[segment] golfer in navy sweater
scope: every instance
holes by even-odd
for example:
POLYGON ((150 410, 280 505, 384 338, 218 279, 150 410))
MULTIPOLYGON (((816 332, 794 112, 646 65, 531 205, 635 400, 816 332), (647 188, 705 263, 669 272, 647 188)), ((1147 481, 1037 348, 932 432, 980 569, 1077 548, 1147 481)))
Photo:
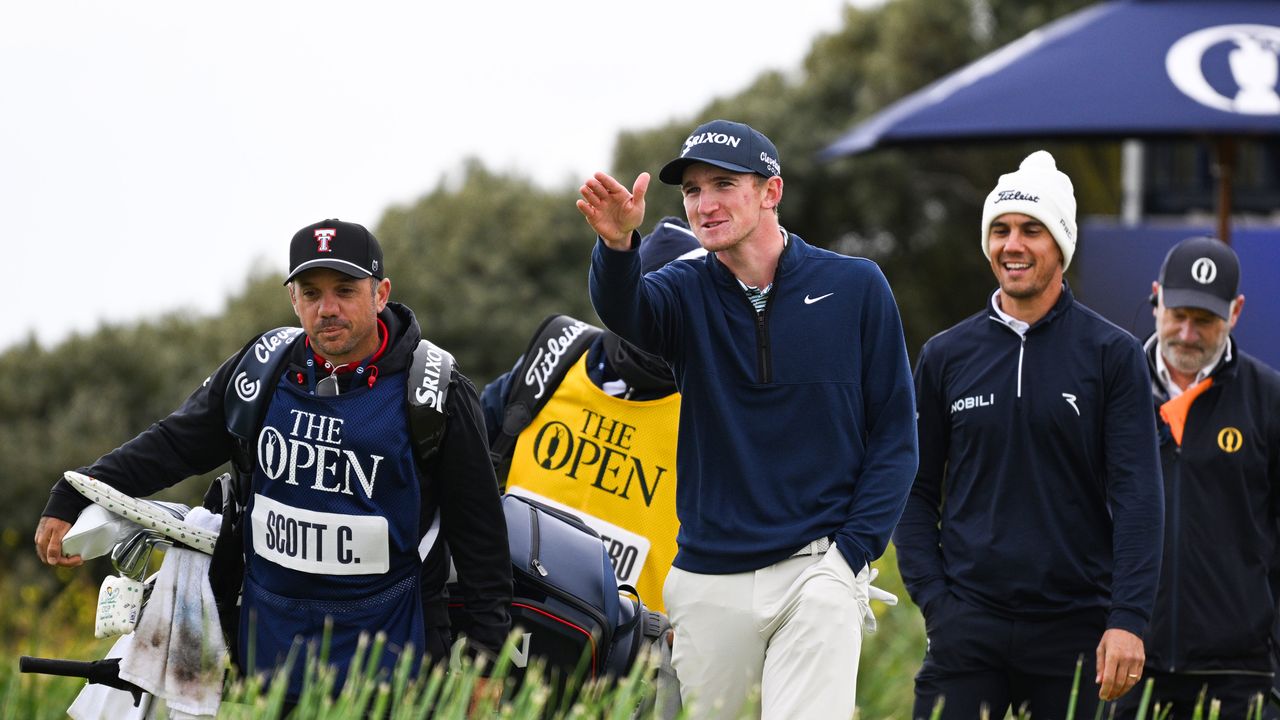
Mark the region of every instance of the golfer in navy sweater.
POLYGON ((900 318, 888 284, 875 263, 820 250, 780 227, 776 210, 784 187, 777 150, 765 136, 746 125, 717 119, 696 129, 658 177, 681 188, 690 227, 709 254, 700 260, 673 263, 642 277, 637 244, 649 176, 641 173, 630 191, 602 172, 585 182, 577 205, 598 235, 590 276, 591 300, 608 328, 671 364, 682 397, 677 462, 678 551, 664 588, 664 600, 675 630, 672 659, 693 717, 738 717, 742 705, 758 686, 763 717, 849 719, 853 713, 863 623, 874 620, 867 605, 869 564, 882 554, 902 509, 917 463, 912 384, 900 318))
POLYGON ((925 617, 928 646, 916 683, 915 718, 928 718, 937 698, 946 697, 943 718, 975 718, 985 704, 994 718, 1025 704, 1036 720, 1064 718, 1078 656, 1084 660, 1076 717, 1092 717, 1099 697, 1108 701, 1128 692, 1143 675, 1143 640, 1158 580, 1162 523, 1162 487, 1146 359, 1137 340, 1075 301, 1062 276, 1077 245, 1073 186, 1046 151, 1028 155, 1017 172, 1004 175, 984 203, 981 245, 999 285, 985 309, 926 342, 915 369, 921 466, 894 539, 903 580, 925 617))

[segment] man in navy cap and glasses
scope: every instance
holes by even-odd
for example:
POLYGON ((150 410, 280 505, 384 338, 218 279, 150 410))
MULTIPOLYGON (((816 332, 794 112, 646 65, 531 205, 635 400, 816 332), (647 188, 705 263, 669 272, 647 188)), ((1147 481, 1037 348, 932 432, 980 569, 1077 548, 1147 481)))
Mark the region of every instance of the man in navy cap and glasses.
MULTIPOLYGON (((1278 601, 1268 576, 1277 547, 1277 520, 1280 515, 1280 374, 1241 350, 1230 333, 1240 319, 1246 297, 1239 293, 1240 265, 1234 250, 1212 237, 1195 237, 1181 241, 1168 252, 1152 290, 1156 331, 1145 343, 1160 440, 1165 496, 1163 567, 1146 640, 1146 675, 1154 679, 1153 701, 1171 709, 1170 718, 1189 719, 1203 691, 1206 716, 1210 699, 1222 701, 1221 718, 1254 717, 1251 706, 1266 698, 1272 685, 1272 633, 1278 601)), ((1135 718, 1139 698, 1121 700, 1120 717, 1135 718)))
POLYGON ((862 631, 875 623, 868 605, 870 565, 884 551, 915 473, 917 456, 912 382, 898 310, 886 280, 875 263, 818 249, 780 226, 778 211, 784 186, 779 155, 769 138, 743 123, 716 119, 695 129, 658 177, 681 190, 690 227, 708 256, 642 275, 637 248, 650 175, 641 173, 630 190, 600 172, 581 186, 578 207, 597 234, 590 275, 591 300, 604 323, 629 342, 668 361, 682 396, 677 457, 678 551, 663 594, 675 632, 673 660, 686 704, 699 717, 736 717, 757 687, 763 717, 850 718, 853 713, 862 631))

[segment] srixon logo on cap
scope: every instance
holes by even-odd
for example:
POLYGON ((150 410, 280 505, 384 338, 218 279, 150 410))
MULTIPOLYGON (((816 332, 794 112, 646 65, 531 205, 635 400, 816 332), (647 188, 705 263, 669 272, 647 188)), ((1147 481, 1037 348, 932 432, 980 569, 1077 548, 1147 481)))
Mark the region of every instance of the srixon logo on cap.
POLYGON ((314 234, 317 244, 317 252, 332 252, 331 243, 336 234, 336 229, 330 228, 315 229, 314 234))
POLYGON ((686 139, 684 148, 681 154, 682 157, 688 153, 692 148, 700 144, 707 143, 726 145, 736 148, 742 142, 740 138, 723 133, 704 132, 696 135, 691 135, 686 139))

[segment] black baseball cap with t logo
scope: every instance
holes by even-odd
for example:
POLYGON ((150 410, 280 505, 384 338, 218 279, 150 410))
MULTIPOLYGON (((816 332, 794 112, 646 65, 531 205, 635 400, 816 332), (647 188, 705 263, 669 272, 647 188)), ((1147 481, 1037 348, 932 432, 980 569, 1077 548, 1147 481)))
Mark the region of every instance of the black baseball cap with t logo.
POLYGON ((328 219, 303 228, 295 233, 290 244, 290 271, 284 283, 292 282, 300 273, 316 268, 329 268, 356 278, 372 277, 379 280, 384 278, 383 254, 378 242, 371 232, 361 225, 333 219, 328 219))
POLYGON ((1168 308, 1192 307, 1205 310, 1225 319, 1229 319, 1231 302, 1238 296, 1240 271, 1238 257, 1230 247, 1212 237, 1193 237, 1181 241, 1169 251, 1161 268, 1158 280, 1161 290, 1163 305, 1168 308))

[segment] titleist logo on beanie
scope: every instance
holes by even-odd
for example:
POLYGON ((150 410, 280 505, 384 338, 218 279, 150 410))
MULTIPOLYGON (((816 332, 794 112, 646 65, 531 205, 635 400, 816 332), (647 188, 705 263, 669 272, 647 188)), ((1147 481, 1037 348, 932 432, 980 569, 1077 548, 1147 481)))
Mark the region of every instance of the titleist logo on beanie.
POLYGON ((1069 266, 1075 250, 1077 238, 1076 203, 1073 186, 1069 177, 1057 169, 1055 160, 1050 153, 1040 150, 1029 155, 1021 163, 1018 170, 1001 176, 996 186, 987 197, 984 205, 981 230, 981 246, 985 255, 990 258, 989 235, 992 222, 1000 216, 1009 213, 1021 213, 1036 219, 1048 229, 1062 252, 1064 270, 1069 266))

